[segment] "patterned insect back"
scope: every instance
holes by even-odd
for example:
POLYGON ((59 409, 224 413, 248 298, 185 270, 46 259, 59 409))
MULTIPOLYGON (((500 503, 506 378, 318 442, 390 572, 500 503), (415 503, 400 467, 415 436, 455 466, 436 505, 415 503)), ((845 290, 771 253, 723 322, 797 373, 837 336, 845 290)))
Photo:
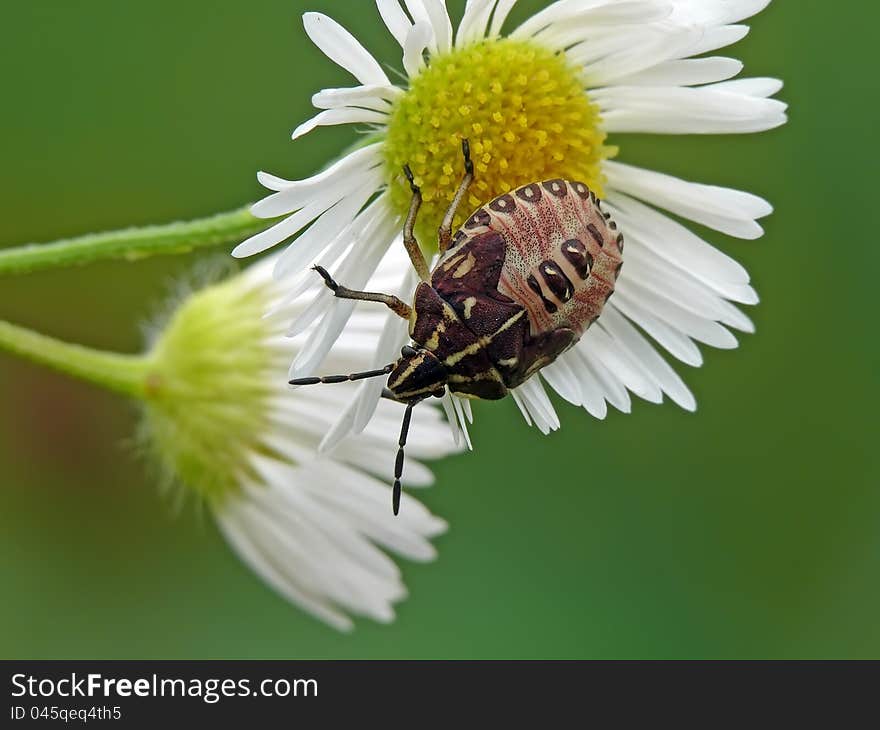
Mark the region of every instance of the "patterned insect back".
POLYGON ((411 307, 394 295, 350 289, 338 283, 322 266, 314 268, 338 298, 382 303, 408 322, 413 345, 403 346, 399 359, 377 370, 293 379, 291 385, 344 382, 389 375, 383 396, 406 404, 395 463, 392 502, 394 515, 399 511, 405 447, 413 408, 428 397, 442 397, 448 391, 463 397, 487 400, 501 399, 572 346, 598 317, 613 291, 622 265, 623 238, 586 184, 558 179, 530 184, 498 197, 472 215, 454 236, 451 227, 457 208, 475 177, 468 140, 461 140, 465 172, 437 234, 439 248, 446 251, 430 272, 413 230, 423 197, 408 164, 402 169, 412 194, 412 203, 403 227, 403 243, 421 280, 415 290, 411 307))
POLYGON ((517 385, 575 343, 600 314, 613 290, 622 266, 623 238, 595 195, 582 183, 558 179, 529 184, 497 198, 475 212, 453 239, 453 244, 438 264, 431 284, 478 336, 492 338, 486 349, 509 388, 517 385), (526 317, 513 321, 517 311, 525 311, 526 317), (498 327, 510 322, 501 333, 498 327))
POLYGON ((411 307, 394 295, 350 289, 337 283, 321 265, 314 268, 337 298, 382 303, 408 322, 413 345, 402 347, 400 358, 380 369, 340 375, 304 377, 289 381, 294 385, 344 382, 389 375, 384 396, 406 404, 395 464, 392 501, 394 515, 399 511, 405 446, 413 407, 428 397, 442 397, 448 390, 459 396, 487 400, 501 399, 576 343, 588 327, 595 322, 613 291, 622 266, 623 237, 586 184, 558 179, 530 184, 496 198, 473 214, 453 237, 450 224, 474 177, 468 140, 462 140, 465 173, 437 235, 441 251, 447 249, 431 272, 414 235, 415 221, 423 198, 409 165, 402 169, 414 196, 403 229, 403 243, 421 280, 415 290, 411 307))
POLYGON ((534 334, 557 327, 569 327, 580 336, 599 315, 612 292, 622 264, 623 239, 616 229, 616 224, 604 215, 594 194, 582 183, 559 180, 552 180, 525 186, 495 200, 472 216, 463 229, 470 235, 478 234, 484 229, 498 230, 509 244, 498 290, 526 306, 534 334))

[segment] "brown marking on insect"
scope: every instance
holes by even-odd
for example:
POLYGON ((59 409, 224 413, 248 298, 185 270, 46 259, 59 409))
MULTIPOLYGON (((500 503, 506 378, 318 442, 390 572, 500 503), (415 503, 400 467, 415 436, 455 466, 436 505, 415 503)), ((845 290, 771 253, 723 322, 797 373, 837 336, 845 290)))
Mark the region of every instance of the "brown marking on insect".
POLYGON ((453 278, 459 279, 465 276, 473 270, 476 260, 472 252, 468 252, 465 259, 452 273, 453 278))
POLYGON ((465 225, 465 228, 471 229, 488 226, 491 221, 491 215, 483 209, 479 209, 470 217, 465 225))
POLYGON ((446 324, 445 320, 437 323, 430 337, 425 341, 424 346, 428 349, 433 351, 437 350, 440 344, 440 337, 446 330, 446 324))
POLYGON ((448 271, 452 268, 458 265, 465 257, 466 253, 460 253, 457 255, 453 256, 445 261, 441 264, 444 271, 448 271))
POLYGON ((516 203, 512 196, 508 194, 504 194, 492 201, 489 205, 490 209, 496 212, 503 213, 505 214, 514 212, 516 208, 516 203))
POLYGON ((565 303, 572 297, 574 290, 572 283, 555 262, 551 260, 542 262, 539 267, 538 271, 542 274, 545 284, 561 303, 565 303))
POLYGON ((520 188, 515 191, 516 196, 527 203, 539 203, 543 195, 540 185, 533 183, 520 188))
POLYGON ((566 182, 561 179, 553 179, 555 180, 550 180, 543 183, 543 187, 554 196, 558 198, 563 198, 567 196, 568 190, 566 182))
POLYGON ((543 303, 545 309, 548 313, 553 314, 557 312, 558 308, 551 300, 546 297, 538 281, 534 275, 530 274, 526 280, 529 286, 540 298, 543 303))
POLYGON ((588 251, 585 245, 578 239, 569 239, 562 244, 562 254, 575 268, 580 278, 584 280, 589 276, 591 268, 593 264, 593 257, 588 251))
POLYGON ((587 230, 596 242, 600 247, 604 247, 605 243, 604 237, 602 235, 594 224, 591 223, 587 225, 587 230))

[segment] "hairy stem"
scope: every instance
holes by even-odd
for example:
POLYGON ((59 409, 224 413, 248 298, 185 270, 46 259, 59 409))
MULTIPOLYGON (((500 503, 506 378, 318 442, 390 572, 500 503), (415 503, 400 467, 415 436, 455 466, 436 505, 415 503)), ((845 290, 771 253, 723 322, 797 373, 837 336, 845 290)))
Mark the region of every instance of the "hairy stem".
POLYGON ((85 235, 44 244, 29 244, 0 250, 0 275, 19 274, 113 259, 135 260, 156 255, 181 254, 200 248, 237 242, 268 227, 273 222, 254 218, 246 207, 236 210, 190 221, 131 228, 114 231, 85 235))
POLYGON ((120 354, 103 351, 65 342, 4 321, 0 319, 0 349, 116 392, 142 399, 146 397, 149 384, 148 373, 152 364, 149 356, 120 354))

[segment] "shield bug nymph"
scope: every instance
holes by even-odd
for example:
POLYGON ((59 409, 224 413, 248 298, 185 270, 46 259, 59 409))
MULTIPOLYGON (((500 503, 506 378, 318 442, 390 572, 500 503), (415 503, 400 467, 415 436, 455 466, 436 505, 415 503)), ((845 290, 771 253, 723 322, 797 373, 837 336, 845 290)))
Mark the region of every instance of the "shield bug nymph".
POLYGON ((593 192, 583 183, 560 179, 534 182, 499 196, 473 213, 453 236, 453 218, 475 176, 467 139, 462 141, 465 173, 439 229, 439 259, 430 271, 413 232, 421 201, 421 193, 408 166, 403 169, 413 194, 404 229, 403 243, 421 280, 416 288, 411 306, 393 295, 352 290, 338 284, 323 267, 314 267, 338 298, 381 302, 408 321, 412 345, 403 348, 399 359, 381 369, 345 375, 303 378, 290 381, 294 385, 340 382, 389 375, 383 396, 406 404, 394 473, 393 510, 396 515, 399 509, 403 455, 413 407, 426 398, 450 392, 468 398, 495 400, 503 397, 576 343, 601 312, 613 290, 622 265, 623 237, 593 192))

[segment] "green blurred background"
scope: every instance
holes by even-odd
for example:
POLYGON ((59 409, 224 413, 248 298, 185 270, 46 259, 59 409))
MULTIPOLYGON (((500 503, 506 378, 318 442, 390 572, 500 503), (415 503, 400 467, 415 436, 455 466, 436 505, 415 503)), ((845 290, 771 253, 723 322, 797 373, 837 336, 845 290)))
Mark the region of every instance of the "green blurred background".
MULTIPOLYGON (((858 14, 842 18, 840 3, 776 1, 731 54, 746 59, 748 74, 782 76, 792 111, 790 126, 767 134, 732 138, 617 137, 623 159, 691 178, 748 189, 769 198, 778 208, 760 242, 712 239, 749 266, 763 301, 752 313, 759 330, 732 353, 708 350, 702 370, 681 369, 700 401, 698 414, 637 402, 629 417, 615 412, 603 423, 559 402, 564 429, 546 439, 523 424, 512 401, 477 406, 476 453, 437 463, 438 485, 424 497, 452 526, 436 564, 404 566, 411 595, 390 628, 362 621, 353 635, 339 635, 284 603, 239 563, 205 515, 164 502, 126 442, 136 420, 129 403, 86 385, 0 355, 0 656, 6 658, 880 657, 880 498, 877 441, 878 351, 876 326, 878 106, 873 30, 880 19, 878 6, 861 2, 858 14)), ((288 132, 310 114, 309 97, 318 88, 352 83, 305 39, 298 16, 308 8, 332 13, 381 58, 399 64, 399 50, 367 0, 267 0, 183 3, 176 0, 4 2, 3 83, 0 246, 207 214, 258 198, 257 168, 295 177, 311 173, 353 138, 349 130, 320 130, 305 143, 290 143, 288 132)), ((186 257, 113 264, 0 280, 0 316, 75 341, 128 352, 140 347, 142 323, 194 262, 186 257)), ((514 20, 545 3, 520 0, 514 20)))

